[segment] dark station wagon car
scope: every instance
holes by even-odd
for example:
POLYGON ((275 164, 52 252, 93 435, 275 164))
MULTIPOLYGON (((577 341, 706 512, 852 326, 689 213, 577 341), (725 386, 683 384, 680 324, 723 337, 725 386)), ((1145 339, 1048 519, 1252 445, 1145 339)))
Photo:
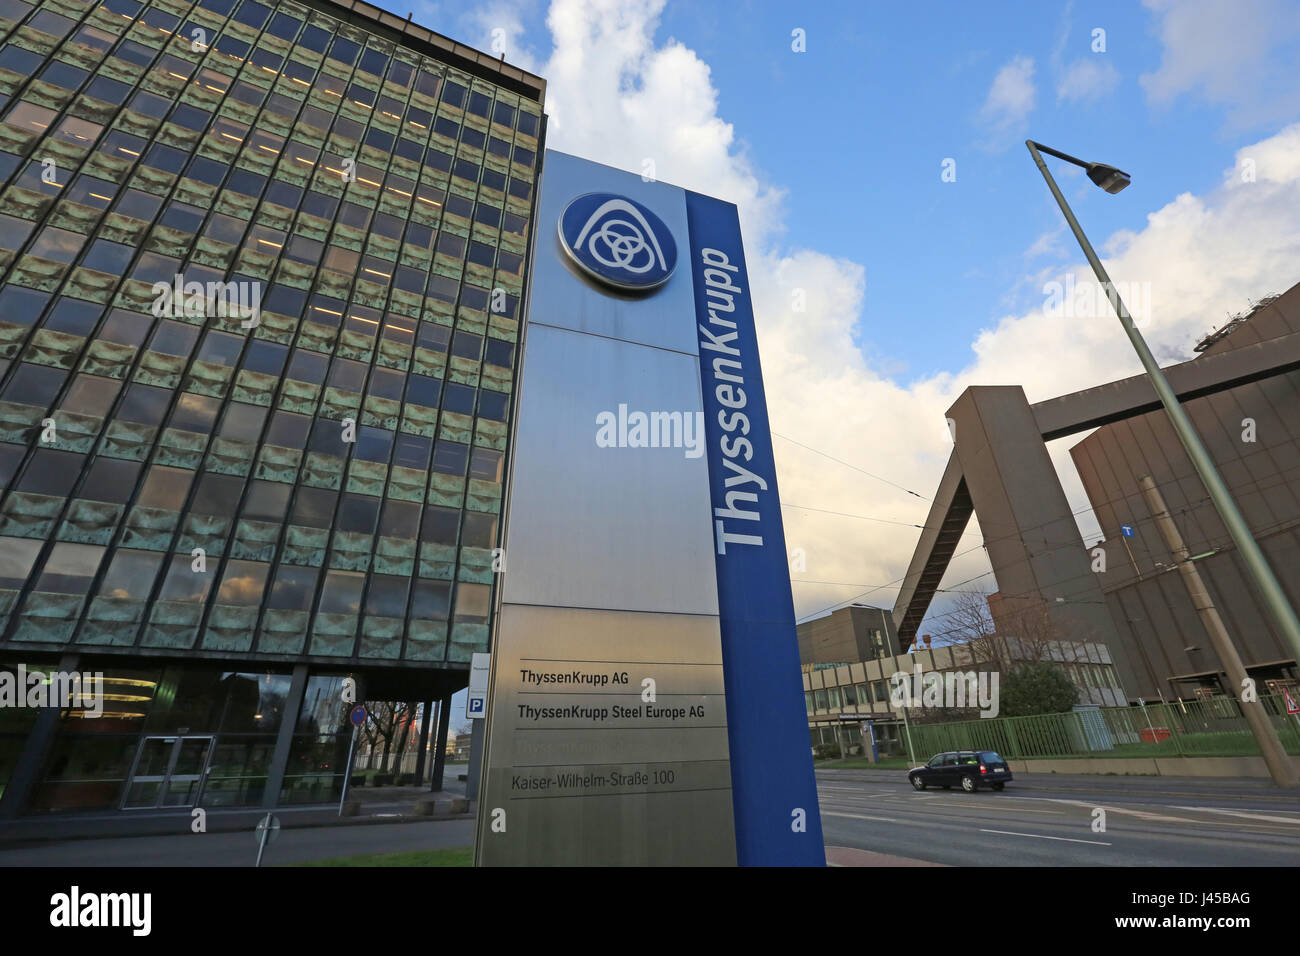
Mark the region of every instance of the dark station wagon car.
POLYGON ((909 771, 909 781, 916 790, 924 790, 931 785, 949 789, 953 786, 960 786, 963 791, 974 792, 982 786, 988 786, 997 791, 1003 790, 1006 783, 1013 779, 1008 763, 996 752, 987 750, 948 752, 935 755, 925 766, 909 771))

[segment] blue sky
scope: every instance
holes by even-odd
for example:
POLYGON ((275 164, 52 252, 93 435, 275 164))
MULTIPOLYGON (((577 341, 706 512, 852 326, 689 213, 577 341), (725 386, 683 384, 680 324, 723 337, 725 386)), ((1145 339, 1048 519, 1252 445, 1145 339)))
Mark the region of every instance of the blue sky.
MULTIPOLYGON (((741 207, 774 432, 919 492, 921 499, 778 437, 777 462, 789 544, 807 552, 807 571, 792 575, 798 613, 810 614, 876 585, 895 585, 912 551, 918 531, 884 522, 921 523, 949 451, 942 415, 963 388, 973 384, 1020 384, 1033 401, 1138 372, 1139 366, 1112 315, 1055 315, 1045 308, 1044 282, 1086 276, 1086 268, 1022 142, 1027 137, 1128 170, 1134 184, 1118 196, 1105 195, 1071 167, 1048 161, 1117 282, 1142 285, 1150 305, 1143 329, 1163 362, 1182 360, 1201 336, 1247 303, 1300 281, 1300 6, 1291 0, 895 4, 878 2, 760 3, 660 0, 499 0, 471 5, 444 1, 417 6, 416 21, 487 51, 503 39, 506 59, 547 77, 550 146, 633 171, 650 158, 663 180, 729 198, 741 207), (955 159, 956 182, 941 181, 942 162, 955 159), (806 52, 791 50, 794 29, 804 30, 806 52), (797 290, 807 294, 806 312, 791 306, 797 290), (1097 28, 1104 30, 1105 52, 1093 51, 1097 28)), ((1067 456, 1071 439, 1050 448, 1073 507, 1089 506, 1067 456)), ((986 572, 989 565, 979 551, 953 562, 949 583, 986 572)), ((1084 537, 1108 534, 1086 512, 1079 519, 1084 537)), ((889 607, 894 590, 885 586, 867 599, 889 607)))

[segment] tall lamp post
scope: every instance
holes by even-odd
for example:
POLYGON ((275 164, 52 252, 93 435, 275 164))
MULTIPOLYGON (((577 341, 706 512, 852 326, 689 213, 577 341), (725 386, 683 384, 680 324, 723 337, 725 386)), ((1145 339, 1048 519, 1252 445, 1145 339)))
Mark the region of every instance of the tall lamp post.
POLYGON ((1177 397, 1149 349, 1103 266, 1044 162, 1043 152, 1085 169, 1090 180, 1110 194, 1118 193, 1131 183, 1129 175, 1108 164, 1086 162, 1028 139, 1026 144, 1073 233, 1103 288, 1170 419, 1171 423, 1241 556, 1250 576, 1296 660, 1300 662, 1300 621, 1177 397))

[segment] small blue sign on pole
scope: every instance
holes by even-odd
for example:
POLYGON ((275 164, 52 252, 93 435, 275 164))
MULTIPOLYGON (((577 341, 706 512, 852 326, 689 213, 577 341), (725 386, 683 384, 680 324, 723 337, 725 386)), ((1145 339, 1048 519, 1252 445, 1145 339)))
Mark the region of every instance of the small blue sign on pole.
POLYGON ((367 712, 364 705, 358 704, 351 711, 349 715, 349 721, 353 726, 358 727, 363 725, 367 717, 367 712))
POLYGON ((1129 525, 1121 525, 1121 532, 1124 537, 1134 537, 1134 530, 1133 526, 1129 525))
POLYGON ((872 762, 875 763, 879 761, 879 753, 877 739, 874 730, 874 723, 869 719, 864 725, 869 736, 872 749, 872 762))

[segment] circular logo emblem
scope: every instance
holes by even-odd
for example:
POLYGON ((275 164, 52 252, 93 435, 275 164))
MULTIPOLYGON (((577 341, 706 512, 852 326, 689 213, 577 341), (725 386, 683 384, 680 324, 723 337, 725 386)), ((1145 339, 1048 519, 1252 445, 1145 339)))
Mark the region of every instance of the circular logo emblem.
POLYGON ((676 244, 669 229, 659 217, 644 205, 626 197, 607 193, 591 193, 576 198, 569 203, 559 219, 559 238, 566 252, 580 269, 602 283, 624 291, 647 291, 662 285, 672 274, 677 258, 676 244))

